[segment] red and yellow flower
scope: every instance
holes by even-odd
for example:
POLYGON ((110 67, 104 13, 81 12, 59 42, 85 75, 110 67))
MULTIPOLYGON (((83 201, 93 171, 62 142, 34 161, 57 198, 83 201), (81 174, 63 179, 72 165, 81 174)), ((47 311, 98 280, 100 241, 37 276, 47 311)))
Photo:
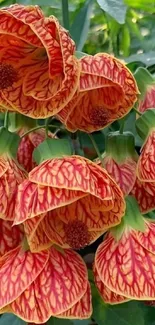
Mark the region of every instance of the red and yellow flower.
MULTIPOLYGON (((19 136, 23 136, 21 140, 18 148, 17 157, 19 163, 24 167, 27 172, 31 171, 36 165, 36 164, 32 156, 33 154, 34 149, 41 143, 45 140, 46 136, 46 134, 45 129, 40 129, 32 132, 24 136, 23 135, 26 131, 27 130, 26 128, 22 128, 18 133, 21 135, 19 136)), ((50 132, 48 132, 48 136, 51 138, 56 137, 50 132)))
POLYGON ((18 186, 16 205, 14 216, 14 224, 19 224, 24 222, 25 229, 30 247, 32 251, 37 251, 41 249, 46 248, 53 242, 58 245, 64 247, 71 247, 77 249, 84 247, 94 241, 103 233, 108 229, 120 223, 121 219, 124 214, 125 208, 125 202, 121 191, 105 170, 85 158, 78 156, 66 156, 66 157, 51 159, 44 161, 30 172, 27 179, 18 186))
POLYGON ((150 86, 149 84, 144 95, 144 97, 142 100, 141 99, 139 103, 138 110, 142 113, 144 113, 147 109, 154 108, 155 108, 155 84, 151 84, 150 86))
POLYGON ((129 132, 125 132, 121 135, 120 132, 110 132, 106 138, 105 143, 105 151, 102 157, 102 162, 109 175, 112 177, 119 186, 125 196, 129 194, 133 187, 135 183, 136 177, 136 168, 138 156, 135 150, 135 145, 134 138, 133 134, 129 132))
POLYGON ((143 219, 134 209, 134 204, 132 207, 132 214, 130 214, 131 210, 126 212, 128 218, 128 222, 126 222, 120 227, 119 232, 115 229, 107 234, 102 244, 98 247, 95 258, 94 270, 95 282, 100 293, 105 302, 112 304, 121 303, 130 300, 151 300, 155 299, 155 247, 154 243, 155 229, 155 223, 148 219, 143 219), (142 228, 139 232, 138 228, 142 228))
POLYGON ((155 183, 151 182, 142 182, 137 177, 134 185, 131 191, 131 194, 134 195, 139 205, 139 207, 141 211, 143 214, 153 211, 155 208, 155 183))
POLYGON ((5 255, 0 260, 0 287, 1 291, 0 300, 0 308, 2 312, 11 312, 28 322, 33 322, 37 324, 44 323, 52 316, 63 318, 90 318, 92 311, 90 287, 88 280, 87 269, 81 257, 75 252, 71 250, 67 250, 61 252, 52 246, 49 250, 45 250, 39 253, 32 253, 28 250, 26 251, 20 246, 5 255))
POLYGON ((0 239, 0 258, 8 252, 17 247, 21 242, 23 238, 24 234, 24 230, 22 225, 20 226, 12 226, 12 222, 0 219, 0 230, 1 234, 0 239))
POLYGON ((119 60, 105 53, 101 53, 94 56, 87 55, 81 58, 80 61, 81 67, 80 84, 77 92, 69 103, 59 112, 58 117, 66 126, 68 130, 74 132, 79 129, 83 131, 90 132, 104 128, 116 120, 126 115, 131 109, 137 98, 138 90, 136 82, 133 76, 126 66, 119 60))
POLYGON ((62 27, 54 16, 46 17, 38 6, 25 6, 16 4, 9 7, 0 8, 0 104, 2 108, 19 112, 25 115, 35 118, 43 118, 54 115, 60 111, 72 98, 78 87, 80 70, 78 61, 74 56, 75 46, 67 31, 62 27))

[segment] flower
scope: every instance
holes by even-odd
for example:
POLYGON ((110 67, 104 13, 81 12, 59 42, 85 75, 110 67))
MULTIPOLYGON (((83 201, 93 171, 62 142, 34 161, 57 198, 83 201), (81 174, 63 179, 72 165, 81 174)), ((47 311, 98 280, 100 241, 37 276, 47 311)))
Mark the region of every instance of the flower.
POLYGON ((135 230, 129 226, 125 226, 119 239, 115 237, 112 231, 108 233, 103 243, 98 247, 95 259, 94 270, 95 282, 100 293, 105 302, 112 304, 121 303, 131 299, 142 300, 155 300, 155 257, 154 253, 155 249, 154 239, 155 235, 155 223, 150 220, 145 219, 145 232, 135 230))
POLYGON ((3 155, 1 156, 0 157, 0 218, 4 219, 5 220, 13 220, 13 214, 15 202, 16 193, 17 187, 20 183, 24 181, 27 175, 22 168, 18 165, 14 159, 8 156, 3 155))
POLYGON ((112 132, 108 134, 105 140, 105 151, 102 157, 102 162, 105 168, 109 174, 115 181, 119 186, 125 196, 129 194, 133 187, 136 179, 136 169, 138 156, 135 150, 134 138, 133 134, 129 132, 125 132, 121 135, 120 132, 112 132))
POLYGON ((83 157, 77 156, 68 156, 60 158, 49 159, 43 162, 29 173, 28 178, 18 186, 16 205, 14 213, 14 224, 19 224, 24 222, 26 232, 31 250, 38 250, 48 246, 53 242, 63 247, 71 247, 75 249, 79 249, 89 244, 94 241, 109 228, 119 224, 124 213, 125 209, 125 204, 121 190, 110 177, 104 169, 83 157), (37 249, 31 246, 35 230, 38 234, 38 242, 37 249))
POLYGON ((139 104, 138 109, 141 113, 144 113, 147 109, 154 108, 155 106, 155 84, 151 84, 150 86, 150 83, 147 87, 144 97, 140 102, 139 100, 139 104))
POLYGON ((23 234, 24 234, 22 225, 20 226, 12 226, 12 222, 0 219, 0 228, 1 232, 0 241, 0 257, 1 257, 11 250, 17 247, 21 242, 23 238, 23 234))
POLYGON ((75 46, 67 31, 62 27, 54 16, 46 17, 38 6, 25 6, 16 4, 8 7, 0 8, 0 44, 1 48, 0 61, 0 105, 5 109, 17 111, 33 118, 45 118, 56 114, 71 100, 78 87, 80 71, 78 61, 74 56, 75 46))
POLYGON ((141 153, 138 161, 137 168, 137 173, 138 177, 141 181, 148 182, 155 182, 155 123, 154 125, 154 129, 151 129, 141 149, 141 153))
POLYGON ((58 117, 66 126, 68 130, 74 132, 78 129, 87 132, 91 132, 102 129, 118 119, 126 115, 131 109, 137 99, 138 89, 134 77, 125 65, 119 60, 105 53, 101 53, 94 56, 89 55, 85 56, 80 59, 81 67, 80 85, 79 89, 70 102, 59 112, 58 117))
MULTIPOLYGON (((18 149, 17 155, 18 161, 25 169, 28 172, 32 170, 36 165, 36 164, 32 157, 34 149, 35 148, 42 142, 44 141, 46 136, 45 131, 45 129, 39 129, 28 134, 22 138, 20 143, 18 149)), ((19 132, 20 136, 21 136, 26 132, 26 128, 22 128, 19 132)), ((55 137, 51 132, 48 132, 48 136, 52 138, 55 137)))
POLYGON ((0 303, 0 307, 3 312, 10 312, 15 314, 27 322, 32 322, 40 324, 45 322, 52 316, 63 318, 90 318, 92 311, 90 288, 86 267, 81 257, 75 252, 71 250, 67 250, 61 252, 52 246, 49 250, 45 250, 39 253, 32 253, 28 250, 26 251, 20 246, 19 246, 2 257, 0 261, 0 286, 1 290, 0 303))
POLYGON ((145 214, 155 209, 155 183, 151 182, 142 182, 137 177, 134 185, 131 191, 131 194, 134 195, 139 205, 141 212, 145 214))

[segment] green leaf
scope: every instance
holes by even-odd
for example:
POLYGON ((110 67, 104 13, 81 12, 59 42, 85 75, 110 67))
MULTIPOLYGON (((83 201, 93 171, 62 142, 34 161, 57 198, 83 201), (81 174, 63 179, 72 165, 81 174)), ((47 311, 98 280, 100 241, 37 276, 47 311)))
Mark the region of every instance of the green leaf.
MULTIPOLYGON (((75 320, 63 319, 59 318, 51 317, 49 321, 48 320, 47 325, 89 325, 90 323, 90 319, 86 320, 75 320)), ((11 323, 10 325, 12 325, 11 323)))
POLYGON ((95 286, 95 285, 92 284, 93 306, 93 318, 96 322, 99 325, 115 325, 113 324, 122 325, 152 325, 150 324, 145 324, 144 319, 144 317, 141 305, 138 302, 134 301, 129 302, 113 306, 104 303, 99 294, 95 286))
POLYGON ((125 4, 126 4, 131 7, 134 8, 138 9, 151 13, 155 13, 155 1, 153 0, 124 0, 125 4))
POLYGON ((124 3, 123 0, 97 0, 98 3, 101 8, 102 9, 115 19, 115 20, 121 24, 124 24, 125 22, 127 7, 124 3))
POLYGON ((80 51, 81 51, 87 38, 88 33, 90 24, 90 20, 92 12, 93 6, 93 0, 87 0, 76 16, 72 25, 70 29, 70 33, 75 42, 77 46, 77 50, 80 51))
POLYGON ((152 52, 149 52, 141 54, 134 54, 130 56, 127 58, 125 58, 125 60, 127 63, 136 62, 141 62, 147 66, 148 67, 154 64, 155 64, 155 53, 154 51, 150 51, 152 52))
POLYGON ((10 313, 7 313, 3 314, 0 318, 0 325, 25 325, 28 323, 26 322, 25 322, 16 316, 10 313))
POLYGON ((152 84, 154 81, 153 77, 152 76, 146 68, 140 67, 136 70, 136 71, 134 75, 135 79, 136 79, 138 86, 139 89, 141 94, 140 95, 141 99, 144 98, 146 91, 148 86, 152 84))

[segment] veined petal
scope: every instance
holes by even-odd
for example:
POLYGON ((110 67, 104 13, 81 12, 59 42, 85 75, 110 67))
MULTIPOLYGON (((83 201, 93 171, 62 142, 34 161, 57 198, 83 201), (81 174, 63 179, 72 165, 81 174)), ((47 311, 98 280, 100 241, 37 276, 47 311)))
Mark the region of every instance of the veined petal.
POLYGON ((135 234, 136 238, 143 247, 147 250, 154 254, 155 254, 155 240, 154 242, 155 234, 155 224, 154 220, 146 219, 145 220, 145 232, 135 231, 135 234))
POLYGON ((154 299, 155 295, 155 255, 150 252, 140 245, 133 233, 130 230, 126 229, 123 234, 120 240, 116 241, 111 233, 99 247, 96 253, 95 262, 95 266, 97 270, 99 277, 104 284, 111 290, 117 294, 122 295, 130 299, 145 300, 150 300, 154 299))
POLYGON ((144 99, 141 101, 140 101, 138 109, 141 113, 145 112, 146 110, 151 108, 155 107, 155 87, 153 83, 152 85, 148 86, 147 89, 144 99))
POLYGON ((12 312, 26 321, 30 322, 41 323, 46 322, 51 316, 55 316, 59 314, 64 312, 69 309, 79 301, 84 295, 87 289, 87 270, 85 265, 83 261, 79 255, 73 251, 69 250, 65 250, 64 254, 54 248, 50 248, 50 257, 42 272, 40 274, 30 286, 15 300, 11 304, 12 312))
POLYGON ((102 298, 105 303, 110 304, 112 305, 121 303, 129 301, 131 299, 129 299, 124 296, 119 295, 116 293, 110 290, 101 280, 99 276, 96 268, 94 267, 93 271, 94 273, 94 278, 96 286, 102 298))
POLYGON ((135 196, 135 197, 138 202, 140 209, 142 213, 146 213, 155 209, 155 201, 154 197, 155 193, 155 188, 154 183, 148 182, 142 182, 137 178, 133 188, 131 192, 131 194, 135 196))
POLYGON ((86 195, 86 194, 80 191, 71 191, 64 189, 60 189, 54 188, 47 186, 41 186, 26 180, 20 186, 19 184, 18 190, 14 215, 14 224, 18 224, 23 222, 36 216, 42 214, 59 207, 64 205, 69 204, 86 195))
POLYGON ((31 252, 39 252, 48 248, 53 244, 46 234, 43 228, 43 225, 41 221, 44 217, 44 214, 43 216, 35 217, 31 219, 24 222, 24 227, 27 239, 31 252))
POLYGON ((26 170, 29 171, 33 168, 32 158, 32 154, 34 149, 34 147, 30 140, 28 136, 26 136, 22 138, 18 148, 17 159, 18 157, 18 162, 22 165, 23 165, 26 170))
POLYGON ((3 12, 5 12, 9 13, 17 19, 23 22, 24 23, 29 24, 34 22, 43 17, 43 13, 39 7, 37 6, 26 6, 19 4, 14 4, 8 7, 4 7, 0 10, 3 12))
POLYGON ((41 272, 46 264, 49 257, 48 251, 43 251, 39 253, 33 254, 29 251, 24 252, 20 246, 4 255, 0 260, 0 290, 1 294, 0 299, 0 308, 2 308, 9 304, 17 298, 36 278, 41 272))
POLYGON ((146 141, 141 150, 141 153, 138 162, 137 167, 138 177, 141 181, 150 182, 155 182, 155 130, 153 130, 148 136, 146 141))
POLYGON ((112 196, 110 186, 109 176, 105 170, 94 163, 85 158, 78 156, 70 156, 72 157, 54 158, 56 159, 47 160, 32 170, 29 174, 29 181, 36 183, 46 186, 52 186, 58 188, 64 188, 74 190, 79 190, 96 196, 102 199, 112 199, 112 196))
POLYGON ((5 173, 9 167, 9 163, 8 163, 7 159, 3 158, 5 157, 0 157, 0 177, 2 177, 5 173))
POLYGON ((110 176, 114 179, 121 189, 124 195, 128 195, 132 189, 134 185, 136 178, 136 162, 131 158, 127 158, 126 161, 122 162, 123 163, 118 163, 115 161, 110 157, 106 156, 103 160, 104 161, 104 165, 110 176))
POLYGON ((136 83, 131 73, 123 63, 110 55, 103 53, 101 53, 94 56, 89 55, 85 56, 80 59, 81 66, 80 87, 80 93, 75 95, 72 100, 64 109, 64 115, 63 110, 57 115, 60 119, 67 127, 70 131, 74 132, 78 129, 88 132, 92 132, 107 126, 115 120, 127 114, 132 107, 137 98, 138 90, 136 83))
POLYGON ((8 221, 0 220, 0 227, 1 231, 0 242, 0 257, 2 256, 11 250, 17 247, 21 242, 23 238, 24 234, 22 227, 16 226, 12 227, 12 223, 8 221))
POLYGON ((75 305, 65 312, 61 314, 56 316, 57 317, 70 319, 83 319, 88 318, 91 316, 92 312, 92 307, 91 294, 91 290, 89 282, 88 281, 88 286, 86 291, 82 298, 78 301, 75 305))

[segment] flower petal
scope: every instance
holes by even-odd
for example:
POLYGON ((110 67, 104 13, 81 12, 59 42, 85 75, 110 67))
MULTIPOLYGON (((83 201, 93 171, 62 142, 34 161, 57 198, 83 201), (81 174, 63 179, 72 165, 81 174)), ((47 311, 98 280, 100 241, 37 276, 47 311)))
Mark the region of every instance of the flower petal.
POLYGON ((96 268, 94 267, 93 271, 94 273, 94 277, 96 286, 102 298, 105 303, 110 304, 112 305, 121 303, 129 301, 129 299, 124 296, 119 295, 109 289, 101 280, 99 276, 96 268))
POLYGON ((82 298, 72 307, 68 310, 61 314, 57 315, 57 317, 70 319, 83 319, 88 318, 91 316, 92 312, 91 292, 91 290, 89 282, 88 281, 88 286, 86 291, 82 298))
POLYGON ((36 183, 46 186, 52 186, 58 188, 64 188, 74 190, 79 190, 96 196, 102 199, 111 199, 112 197, 111 190, 109 184, 109 176, 105 170, 86 158, 78 156, 72 156, 70 157, 66 157, 47 160, 32 170, 29 174, 29 181, 36 183))
POLYGON ((155 236, 155 222, 154 224, 153 220, 145 219, 145 232, 136 231, 135 234, 136 238, 143 247, 147 250, 154 254, 155 254, 155 244, 154 240, 155 236))
POLYGON ((128 158, 122 163, 118 163, 108 156, 107 156, 102 160, 104 161, 104 165, 110 176, 114 179, 121 189, 124 195, 128 195, 132 189, 134 185, 136 178, 136 163, 132 158, 128 158))
POLYGON ((49 256, 48 251, 44 251, 40 253, 33 254, 29 251, 24 252, 20 246, 4 255, 0 260, 0 290, 1 294, 0 299, 0 308, 2 308, 10 303, 16 299, 36 278, 40 273, 46 264, 49 256))
POLYGON ((98 274, 102 282, 111 290, 117 294, 122 295, 126 297, 131 299, 144 300, 149 300, 154 299, 155 295, 155 255, 144 249, 137 240, 133 233, 126 229, 119 241, 115 240, 111 234, 105 240, 99 247, 96 253, 95 264, 98 274))
POLYGON ((15 300, 11 304, 12 312, 26 321, 31 322, 40 323, 45 322, 51 317, 49 316, 54 316, 64 312, 69 309, 74 305, 82 298, 85 293, 87 289, 87 270, 85 265, 83 261, 79 255, 73 251, 69 250, 65 250, 64 254, 60 252, 54 248, 50 248, 50 257, 48 261, 43 270, 31 285, 15 300))
POLYGON ((85 56, 80 59, 81 66, 80 87, 80 93, 77 93, 65 108, 59 112, 58 117, 67 127, 70 131, 74 132, 78 129, 88 132, 93 132, 107 126, 115 120, 122 117, 128 113, 137 99, 138 89, 135 81, 131 73, 128 69, 122 62, 106 53, 101 53, 94 56, 89 55, 85 56))
POLYGON ((151 132, 148 136, 146 141, 143 146, 141 150, 141 153, 138 162, 137 167, 138 177, 141 181, 154 182, 155 182, 155 130, 153 131, 151 131, 151 132))
POLYGON ((139 102, 139 105, 138 110, 142 113, 146 111, 148 109, 155 107, 155 88, 154 83, 153 85, 149 85, 147 88, 147 90, 145 95, 142 101, 139 102))
POLYGON ((0 177, 0 218, 2 218, 6 220, 13 220, 13 213, 15 202, 15 198, 18 184, 20 184, 26 177, 26 173, 17 165, 15 161, 11 159, 7 159, 7 169, 4 174, 0 177))
POLYGON ((137 178, 133 188, 131 192, 131 194, 135 196, 135 197, 138 202, 140 209, 142 213, 146 213, 155 209, 155 201, 154 197, 155 193, 155 188, 154 183, 148 182, 142 182, 137 178))
POLYGON ((0 219, 0 227, 1 231, 0 242, 0 257, 2 256, 11 250, 15 248, 20 244, 24 234, 22 228, 17 226, 12 227, 12 223, 8 221, 5 221, 0 219))

